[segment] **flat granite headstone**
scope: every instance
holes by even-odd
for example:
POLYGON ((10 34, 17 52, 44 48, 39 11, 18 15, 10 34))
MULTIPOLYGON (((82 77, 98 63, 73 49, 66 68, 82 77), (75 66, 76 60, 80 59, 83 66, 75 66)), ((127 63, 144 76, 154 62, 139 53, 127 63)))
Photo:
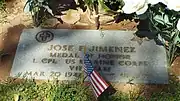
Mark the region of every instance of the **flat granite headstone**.
POLYGON ((82 30, 54 29, 25 29, 22 33, 20 39, 17 49, 13 64, 11 71, 10 76, 15 77, 24 78, 47 79, 70 80, 75 80, 83 73, 83 54, 84 50, 88 53, 92 62, 96 69, 107 81, 114 82, 121 82, 144 83, 148 83, 167 84, 168 82, 167 64, 166 57, 165 49, 161 46, 157 45, 153 40, 148 41, 144 41, 141 45, 138 42, 130 40, 134 37, 133 31, 103 30, 105 31, 91 30, 82 30))

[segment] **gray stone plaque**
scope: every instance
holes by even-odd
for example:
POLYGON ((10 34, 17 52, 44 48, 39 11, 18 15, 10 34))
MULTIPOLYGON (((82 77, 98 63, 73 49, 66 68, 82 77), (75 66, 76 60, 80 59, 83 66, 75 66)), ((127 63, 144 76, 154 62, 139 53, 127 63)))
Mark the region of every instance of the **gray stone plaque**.
POLYGON ((133 31, 123 31, 113 30, 109 31, 87 30, 76 30, 60 29, 56 30, 38 29, 25 29, 22 33, 20 39, 17 49, 13 64, 10 75, 13 77, 17 77, 21 78, 26 77, 26 78, 45 79, 53 79, 55 78, 59 80, 74 80, 78 78, 83 72, 82 53, 86 50, 90 56, 90 58, 97 71, 108 81, 113 82, 121 82, 144 83, 157 83, 164 84, 168 83, 167 63, 166 58, 165 49, 161 46, 156 45, 153 40, 149 41, 145 41, 140 45, 138 42, 130 40, 134 37, 133 31))

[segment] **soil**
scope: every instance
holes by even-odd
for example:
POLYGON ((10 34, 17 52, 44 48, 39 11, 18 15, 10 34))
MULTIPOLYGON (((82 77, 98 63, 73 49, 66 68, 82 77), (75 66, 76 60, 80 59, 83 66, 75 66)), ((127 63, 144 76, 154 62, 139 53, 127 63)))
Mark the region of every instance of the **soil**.
MULTIPOLYGON (((25 3, 25 0, 12 0, 7 2, 7 8, 4 16, 0 16, 0 50, 2 50, 7 54, 1 57, 0 66, 0 80, 2 80, 6 79, 9 75, 12 65, 17 46, 22 30, 26 28, 33 28, 32 20, 30 15, 23 12, 23 8, 25 3)), ((81 17, 80 21, 75 24, 68 24, 66 23, 62 24, 55 19, 51 19, 45 23, 49 23, 43 26, 43 28, 49 28, 60 29, 58 28, 65 29, 96 29, 96 28, 95 24, 91 23, 88 18, 87 14, 83 13, 82 15, 81 13, 81 17)), ((128 92, 130 90, 135 89, 139 90, 143 87, 143 94, 148 96, 150 94, 155 91, 161 90, 161 88, 164 88, 168 85, 142 85, 134 84, 136 85, 126 84, 114 84, 116 88, 124 92, 128 92)), ((133 21, 126 20, 118 23, 107 23, 100 26, 101 31, 102 30, 137 30, 137 28, 136 28, 138 24, 133 21)), ((176 76, 180 76, 180 57, 177 57, 172 66, 170 70, 170 74, 175 74, 176 76)))

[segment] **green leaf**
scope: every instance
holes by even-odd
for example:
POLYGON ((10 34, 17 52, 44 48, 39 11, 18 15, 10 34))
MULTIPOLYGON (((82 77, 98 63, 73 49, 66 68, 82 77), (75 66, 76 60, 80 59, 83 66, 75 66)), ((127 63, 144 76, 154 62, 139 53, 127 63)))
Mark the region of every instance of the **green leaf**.
POLYGON ((98 0, 98 2, 100 5, 106 12, 111 11, 111 9, 110 9, 104 4, 104 0, 98 0))
POLYGON ((155 17, 154 15, 154 20, 159 23, 159 24, 164 25, 164 20, 162 16, 160 15, 156 15, 155 17))
POLYGON ((175 45, 178 43, 180 43, 180 32, 179 31, 175 31, 177 32, 174 34, 174 40, 173 41, 175 45))
POLYGON ((91 9, 93 8, 93 5, 96 0, 84 0, 85 4, 91 9))
POLYGON ((172 25, 169 20, 169 16, 166 14, 164 14, 164 18, 163 16, 164 22, 165 24, 172 25))

